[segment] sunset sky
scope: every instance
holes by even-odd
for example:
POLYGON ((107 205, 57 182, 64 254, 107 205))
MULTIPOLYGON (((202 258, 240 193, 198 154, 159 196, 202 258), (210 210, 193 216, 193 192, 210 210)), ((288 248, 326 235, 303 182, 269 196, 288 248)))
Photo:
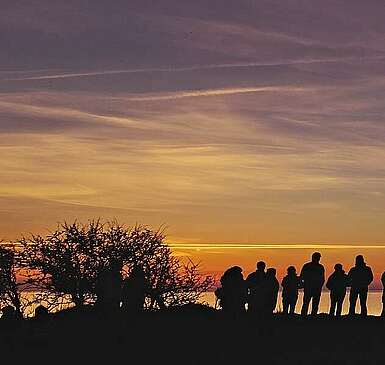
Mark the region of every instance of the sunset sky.
POLYGON ((5 240, 12 240, 30 232, 45 233, 60 221, 78 219, 84 221, 94 217, 115 218, 128 224, 142 223, 155 227, 163 225, 178 254, 188 254, 202 261, 206 270, 220 272, 229 264, 240 264, 247 272, 253 269, 257 259, 263 258, 282 272, 289 263, 301 264, 315 248, 323 253, 328 271, 337 260, 350 267, 357 252, 363 253, 378 274, 384 270, 385 234, 385 2, 381 0, 101 0, 54 0, 20 1, 1 0, 0 13, 0 236, 5 240))

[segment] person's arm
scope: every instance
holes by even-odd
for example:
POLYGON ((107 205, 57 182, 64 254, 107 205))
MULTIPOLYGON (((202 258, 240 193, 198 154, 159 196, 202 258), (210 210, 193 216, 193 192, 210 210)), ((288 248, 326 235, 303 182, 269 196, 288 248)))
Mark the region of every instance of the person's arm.
POLYGON ((322 275, 321 282, 322 282, 321 287, 324 285, 325 281, 325 270, 322 264, 321 266, 322 270, 321 268, 322 275))
POLYGON ((372 282, 374 278, 373 273, 370 267, 368 267, 368 284, 369 286, 372 282))
POLYGON ((299 277, 299 283, 301 288, 303 288, 305 279, 304 276, 305 278, 306 268, 306 264, 302 267, 299 277))
POLYGON ((330 275, 327 281, 326 286, 327 289, 332 290, 332 277, 334 276, 330 275))
POLYGON ((346 276, 347 287, 351 287, 351 283, 352 279, 351 278, 352 274, 352 270, 351 268, 346 276))

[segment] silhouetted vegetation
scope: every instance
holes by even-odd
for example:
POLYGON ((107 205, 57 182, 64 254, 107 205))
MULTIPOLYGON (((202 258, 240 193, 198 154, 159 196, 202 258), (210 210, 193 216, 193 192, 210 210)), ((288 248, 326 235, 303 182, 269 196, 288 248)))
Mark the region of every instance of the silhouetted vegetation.
POLYGON ((22 315, 22 307, 19 288, 20 284, 17 282, 16 273, 15 253, 12 250, 0 247, 0 300, 1 308, 8 306, 14 307, 16 311, 19 315, 22 315))
POLYGON ((165 237, 162 230, 155 231, 143 226, 126 227, 115 222, 104 223, 99 220, 93 220, 84 225, 78 222, 60 224, 57 229, 46 236, 36 235, 20 240, 14 248, 0 248, 0 271, 1 289, 0 296, 19 311, 23 311, 20 304, 20 283, 16 279, 16 270, 25 290, 35 292, 33 301, 27 304, 34 306, 43 303, 52 311, 74 305, 78 307, 97 302, 97 295, 101 299, 102 278, 116 266, 119 274, 116 293, 118 303, 120 302, 123 279, 130 275, 133 268, 142 268, 147 283, 145 293, 145 306, 150 309, 167 307, 197 302, 202 294, 212 288, 215 280, 210 276, 202 276, 199 272, 199 265, 189 260, 184 261, 173 255, 170 249, 164 241, 165 237))
MULTIPOLYGON (((128 228, 115 222, 106 223, 96 220, 85 224, 65 223, 46 236, 36 236, 21 240, 17 246, 0 247, 0 300, 2 316, 0 322, 0 340, 3 345, 3 354, 27 353, 29 357, 61 353, 64 358, 63 348, 69 349, 69 355, 81 354, 83 361, 97 361, 102 356, 123 356, 129 361, 151 364, 155 362, 180 363, 182 356, 185 364, 262 362, 271 364, 332 363, 363 364, 366 360, 376 364, 383 360, 383 320, 366 317, 366 293, 373 276, 361 255, 357 256, 355 265, 346 276, 341 264, 335 265, 335 271, 328 279, 327 286, 331 292, 331 316, 321 315, 317 316, 319 297, 324 281, 324 267, 320 264, 321 254, 313 253, 311 262, 305 264, 298 277, 295 267, 290 266, 282 283, 284 313, 272 315, 277 303, 279 285, 275 270, 259 260, 256 270, 244 280, 241 266, 233 266, 225 271, 220 281, 221 285, 215 292, 223 312, 198 303, 200 295, 213 287, 213 278, 199 274, 199 265, 174 256, 164 240, 164 233, 139 226, 128 228), (334 314, 339 316, 348 285, 359 295, 350 298, 351 306, 360 295, 362 314, 368 319, 357 322, 355 316, 346 316, 336 321, 334 314), (300 288, 305 290, 304 307, 301 317, 294 313, 300 288), (36 290, 41 293, 32 300, 22 299, 23 291, 36 290), (33 319, 22 320, 21 314, 35 306, 33 319), (305 321, 309 300, 313 300, 312 321, 305 321)), ((385 287, 385 273, 381 279, 385 287)))

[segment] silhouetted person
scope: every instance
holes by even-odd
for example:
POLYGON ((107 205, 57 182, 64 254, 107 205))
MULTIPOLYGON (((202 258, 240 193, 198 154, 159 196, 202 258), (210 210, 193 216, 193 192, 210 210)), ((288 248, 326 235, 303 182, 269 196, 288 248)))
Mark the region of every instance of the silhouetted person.
POLYGON ((35 312, 35 316, 34 316, 36 319, 43 320, 47 318, 49 314, 49 313, 48 309, 44 306, 42 305, 40 305, 36 307, 35 312))
POLYGON ((220 304, 224 312, 233 316, 238 316, 245 312, 246 292, 246 288, 245 283, 242 272, 242 268, 238 266, 233 266, 225 271, 220 280, 222 286, 216 292, 217 297, 220 299, 220 304))
POLYGON ((10 305, 8 305, 1 309, 2 314, 1 319, 3 321, 12 322, 18 318, 16 311, 14 307, 10 305))
POLYGON ((355 266, 349 270, 348 277, 349 283, 351 287, 349 299, 350 302, 349 315, 355 314, 356 303, 359 296, 361 311, 361 315, 366 317, 367 313, 367 302, 368 288, 370 284, 373 280, 373 274, 371 268, 367 266, 362 255, 358 255, 356 258, 355 266))
POLYGON ((291 313, 289 314, 294 314, 296 305, 298 298, 298 292, 300 285, 300 279, 296 272, 296 268, 293 266, 289 266, 287 270, 287 275, 283 279, 281 284, 283 289, 282 291, 282 295, 283 313, 286 314, 291 313))
POLYGON ((276 277, 276 268, 267 268, 266 275, 263 287, 264 287, 263 292, 264 303, 266 314, 271 315, 274 311, 276 307, 278 295, 279 287, 279 283, 276 277))
POLYGON ((120 306, 122 283, 121 268, 121 264, 116 261, 111 263, 111 265, 102 270, 98 277, 96 288, 97 299, 96 304, 99 308, 107 312, 116 311, 120 306))
POLYGON ((329 314, 333 316, 341 316, 343 303, 345 298, 346 293, 346 289, 348 285, 348 278, 341 264, 336 264, 334 267, 335 271, 331 274, 327 281, 326 286, 330 291, 330 309, 329 314))
POLYGON ((135 266, 132 271, 128 278, 124 281, 123 285, 122 294, 122 309, 130 313, 138 313, 143 310, 145 299, 146 293, 148 289, 148 284, 146 279, 145 274, 142 268, 138 266, 135 266))
POLYGON ((383 306, 382 311, 382 316, 385 317, 385 272, 384 272, 381 277, 381 281, 383 286, 382 305, 383 306))
POLYGON ((301 283, 304 289, 304 293, 303 302, 301 313, 303 315, 307 315, 310 302, 312 300, 312 307, 311 314, 315 316, 318 312, 318 309, 323 285, 325 280, 325 274, 324 267, 320 263, 321 254, 318 252, 312 253, 312 261, 304 265, 301 271, 300 275, 301 283))
POLYGON ((266 274, 265 270, 266 264, 262 261, 257 262, 257 267, 256 271, 249 274, 246 280, 246 284, 248 292, 248 311, 254 315, 259 315, 263 313, 265 303, 263 289, 264 282, 266 278, 266 274))

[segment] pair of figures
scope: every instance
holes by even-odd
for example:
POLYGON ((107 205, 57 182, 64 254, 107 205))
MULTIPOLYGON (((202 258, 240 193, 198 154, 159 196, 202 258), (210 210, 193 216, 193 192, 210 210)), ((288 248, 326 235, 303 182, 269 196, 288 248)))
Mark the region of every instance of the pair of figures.
POLYGON ((272 314, 276 306, 279 288, 279 283, 276 277, 276 269, 270 268, 265 271, 266 265, 261 261, 257 263, 257 270, 249 275, 245 281, 243 277, 242 270, 239 266, 234 266, 225 271, 220 281, 222 286, 214 292, 220 301, 221 308, 227 313, 231 315, 237 315, 245 312, 245 304, 248 303, 248 312, 252 313, 256 316, 267 316, 272 314))

